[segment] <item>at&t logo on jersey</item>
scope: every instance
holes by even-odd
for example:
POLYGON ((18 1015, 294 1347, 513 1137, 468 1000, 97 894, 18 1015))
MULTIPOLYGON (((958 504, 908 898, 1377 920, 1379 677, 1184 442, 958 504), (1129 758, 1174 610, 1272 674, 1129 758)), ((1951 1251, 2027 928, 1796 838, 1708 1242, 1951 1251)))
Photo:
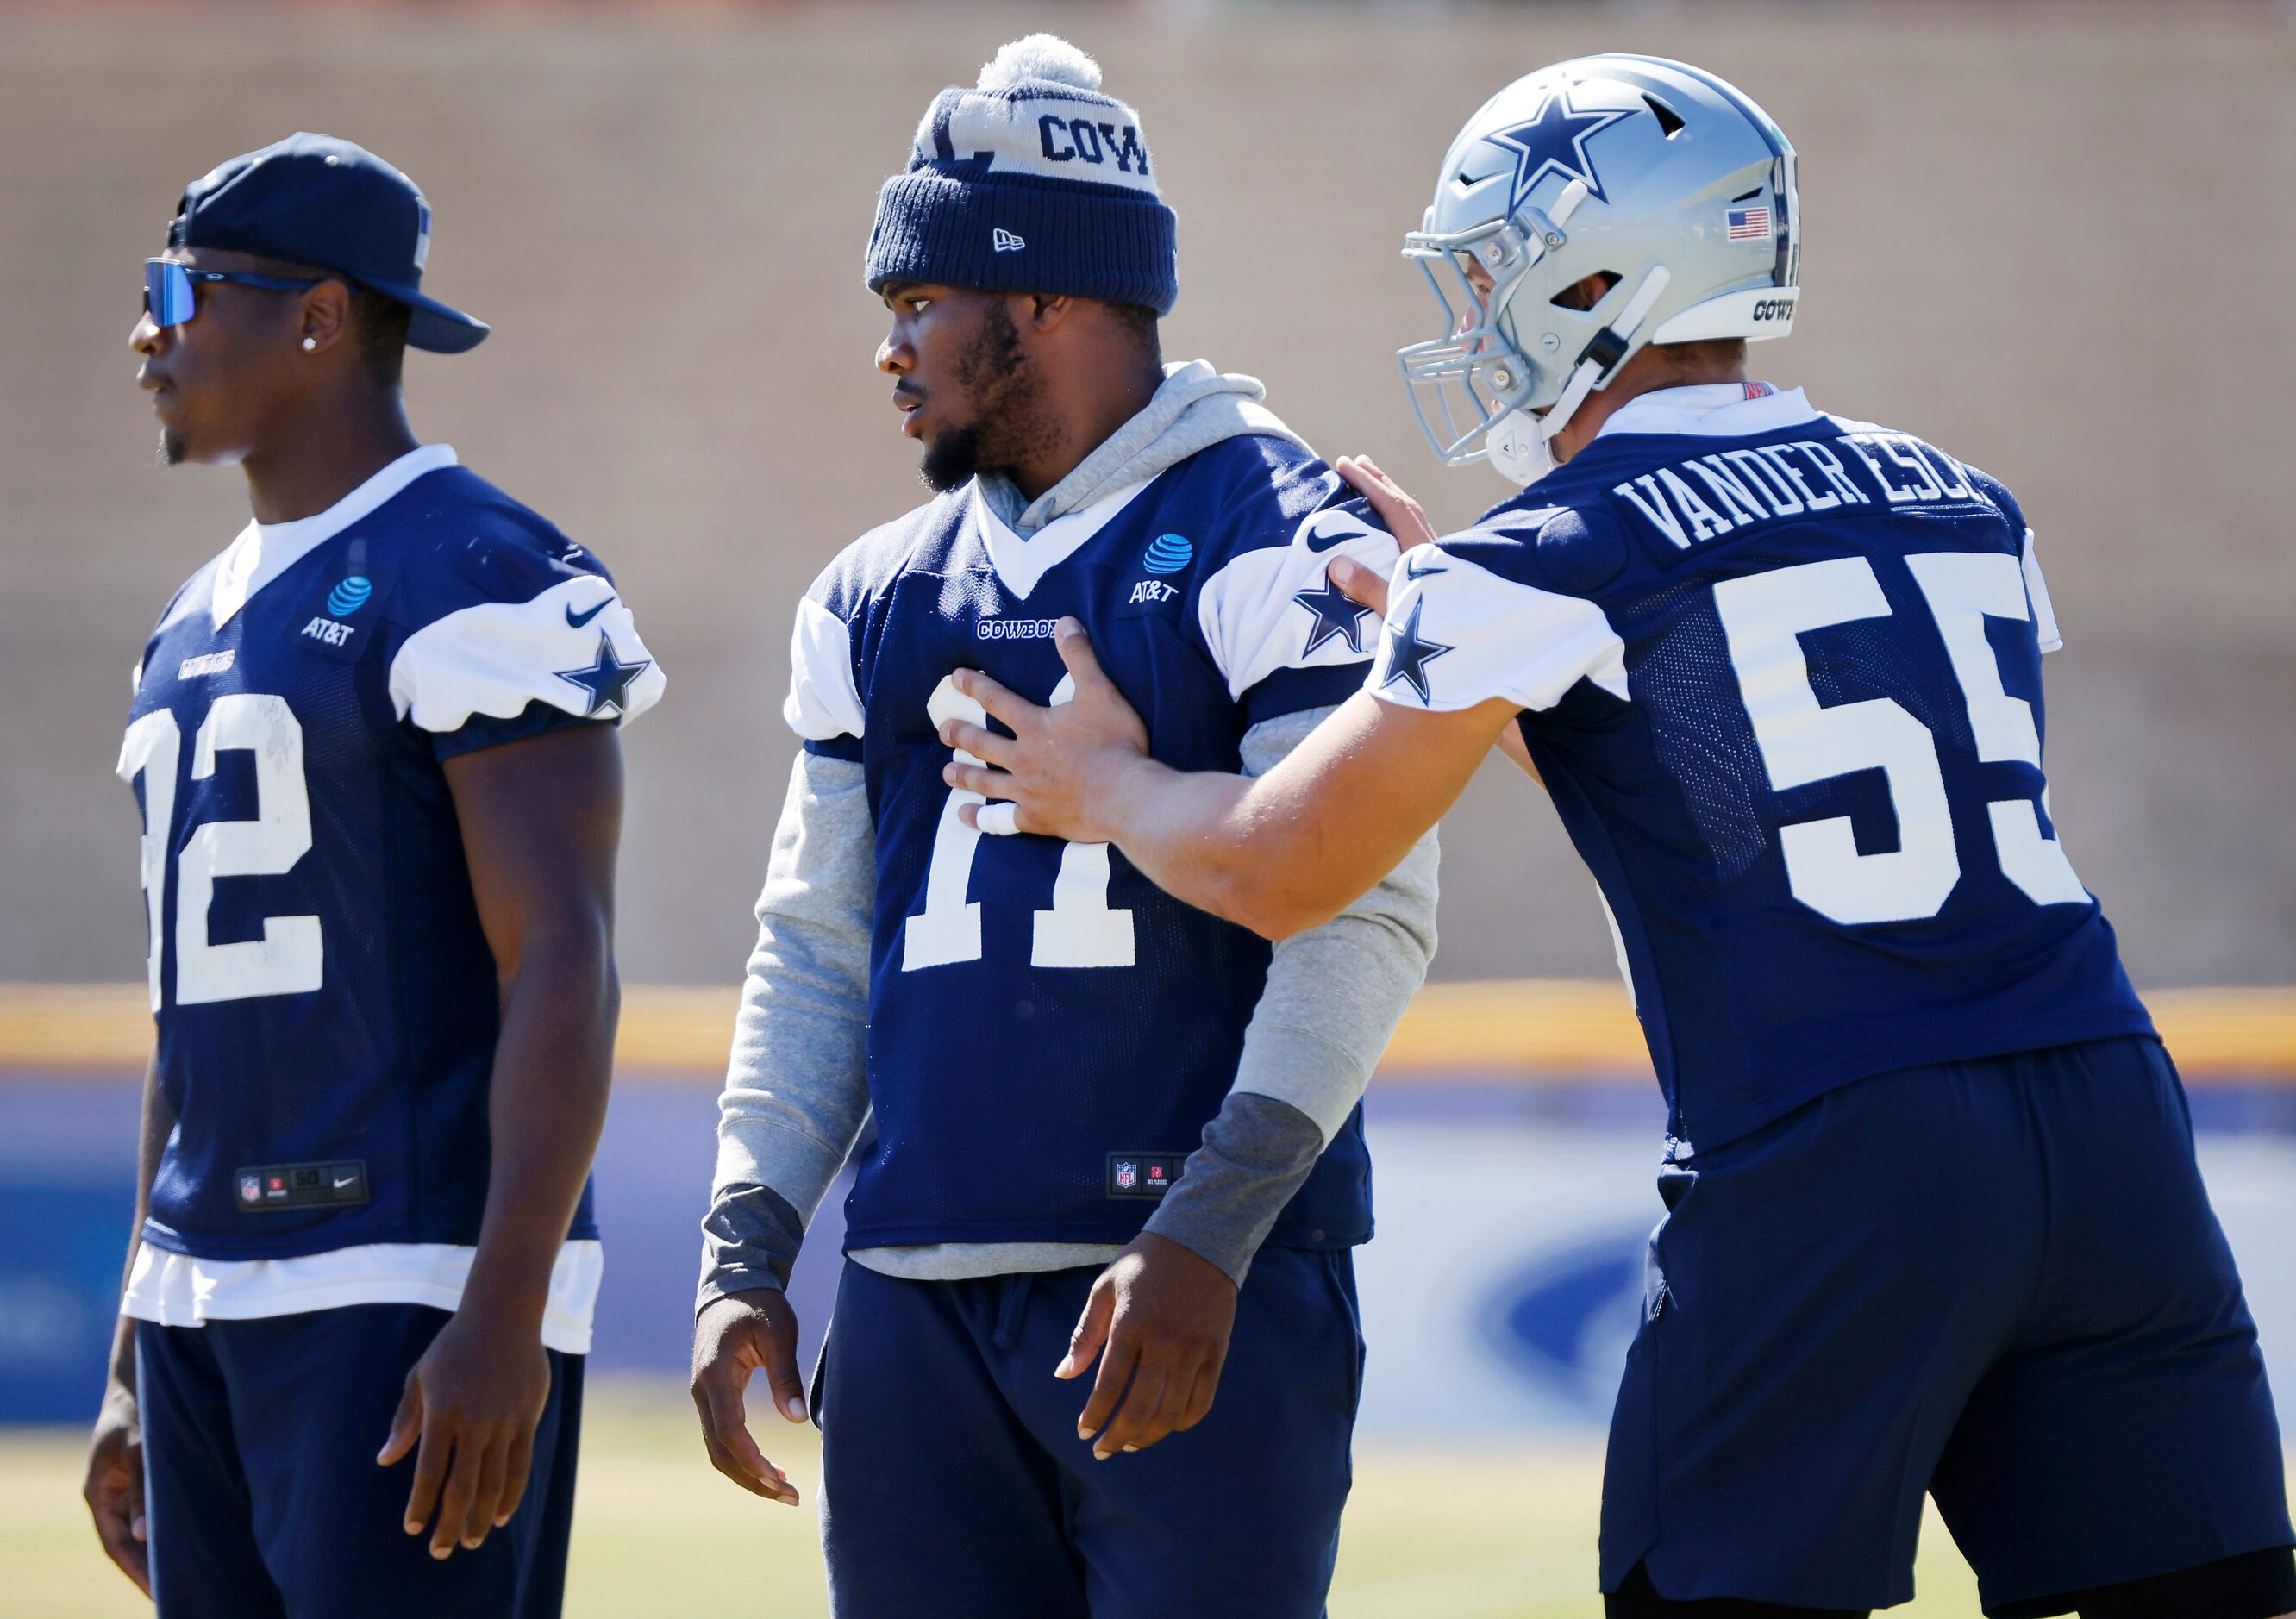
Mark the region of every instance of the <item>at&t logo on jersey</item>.
POLYGON ((356 616, 373 598, 374 587, 369 577, 355 574, 343 578, 330 590, 324 601, 324 614, 313 616, 299 634, 328 648, 341 649, 349 642, 357 626, 340 621, 356 616))
MULTIPOLYGON (((1165 533, 1152 539, 1143 552, 1140 566, 1151 576, 1169 576, 1186 568, 1195 558, 1193 543, 1177 533, 1165 533)), ((1126 609, 1159 608, 1177 599, 1183 593, 1179 587, 1158 576, 1133 581, 1125 605, 1126 609)))
POLYGON ((1152 574, 1167 575, 1177 572, 1188 566, 1193 557, 1193 547, 1190 539, 1177 534, 1164 534, 1152 540, 1144 553, 1143 565, 1152 574))
POLYGON ((364 576, 353 575, 343 579, 330 592, 326 603, 328 613, 338 618, 348 617, 364 607, 372 595, 373 587, 371 581, 364 576))

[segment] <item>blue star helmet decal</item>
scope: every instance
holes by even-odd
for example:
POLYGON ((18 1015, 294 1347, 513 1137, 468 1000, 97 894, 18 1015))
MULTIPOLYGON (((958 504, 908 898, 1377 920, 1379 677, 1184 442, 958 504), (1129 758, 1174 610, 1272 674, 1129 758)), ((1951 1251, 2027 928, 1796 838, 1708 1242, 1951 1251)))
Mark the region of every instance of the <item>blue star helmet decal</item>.
POLYGON ((626 713, 628 687, 652 663, 643 658, 628 663, 620 662, 609 635, 601 631, 596 663, 584 669, 555 672, 558 677, 584 689, 590 696, 585 717, 594 716, 610 707, 619 715, 626 713))
POLYGON ((1569 86, 1558 86, 1548 93, 1532 119, 1485 137, 1492 143, 1514 154, 1515 167, 1508 206, 1509 214, 1522 206, 1538 182, 1550 173, 1583 181, 1593 198, 1608 201, 1585 146, 1590 135, 1630 115, 1631 110, 1578 111, 1570 105, 1569 86))
POLYGON ((1322 646, 1336 638, 1343 637, 1352 653, 1363 654, 1362 621, 1371 609, 1354 601, 1326 578, 1318 588, 1297 592, 1292 599, 1314 617, 1301 658, 1312 657, 1322 646))
MULTIPOLYGON (((1382 691, 1400 681, 1407 682, 1422 703, 1432 702, 1424 666, 1455 648, 1421 636, 1420 628, 1424 605, 1423 598, 1414 602, 1408 620, 1391 627, 1387 671, 1380 683, 1382 691)), ((1431 568, 1428 572, 1448 571, 1431 568)))

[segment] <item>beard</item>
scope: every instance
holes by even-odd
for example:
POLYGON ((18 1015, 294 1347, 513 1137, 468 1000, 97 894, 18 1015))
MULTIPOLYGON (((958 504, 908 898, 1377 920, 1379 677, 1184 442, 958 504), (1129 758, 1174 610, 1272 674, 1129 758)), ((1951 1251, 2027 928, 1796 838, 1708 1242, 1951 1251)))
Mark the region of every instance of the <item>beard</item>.
POLYGON ((974 401, 975 412, 971 421, 942 429, 927 446, 919 468, 919 478, 936 494, 950 492, 984 472, 1007 472, 1025 459, 1058 443, 1064 432, 1046 402, 1046 386, 1043 374, 1023 345, 1007 308, 1000 302, 991 307, 972 342, 955 359, 951 369, 955 390, 974 401))
POLYGON ((980 448, 984 430, 977 421, 962 428, 944 429, 926 447, 918 469, 919 478, 933 494, 944 494, 959 487, 972 479, 982 469, 980 448))
POLYGON ((171 467, 182 464, 186 455, 187 446, 184 436, 177 431, 163 428, 160 431, 156 454, 157 463, 164 467, 171 467))

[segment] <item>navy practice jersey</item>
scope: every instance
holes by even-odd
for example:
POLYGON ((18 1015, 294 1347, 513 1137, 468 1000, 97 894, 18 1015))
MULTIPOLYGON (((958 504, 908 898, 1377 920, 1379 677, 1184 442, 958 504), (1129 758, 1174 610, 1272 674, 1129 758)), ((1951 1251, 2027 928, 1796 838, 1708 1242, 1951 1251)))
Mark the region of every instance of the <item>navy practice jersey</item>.
MULTIPOLYGON (((289 1257, 362 1244, 475 1242, 489 1165, 487 1097, 497 1021, 496 968, 480 928, 443 761, 471 750, 644 710, 663 686, 601 563, 537 516, 430 446, 404 457, 320 517, 250 530, 179 591, 145 647, 119 769, 139 794, 160 1083, 178 1121, 157 1173, 144 1237, 159 1247, 218 1260, 289 1257)), ((594 1235, 586 1190, 573 1235, 594 1235)))
MULTIPOLYGON (((958 667, 978 667, 1030 700, 1061 702, 1072 691, 1052 637, 1061 616, 1082 620, 1103 668, 1145 719, 1155 756, 1180 769, 1237 771, 1242 736, 1259 720, 1339 702, 1361 686, 1375 622, 1324 582, 1325 565, 1341 552, 1385 570, 1397 551, 1334 473, 1285 438, 1257 435, 1226 440, 1020 539, 968 485, 864 537, 837 559, 800 605, 788 719, 813 750, 864 765, 877 853, 867 1064, 875 1128, 848 1207, 848 1247, 958 1241, 1126 1241, 1137 1231, 1226 1099, 1271 953, 1257 936, 1166 896, 1111 848, 1033 836, 985 838, 957 818, 978 797, 945 785, 941 719, 983 716, 948 679, 958 667)), ((1277 1244, 1342 1246, 1369 1236, 1369 1165, 1358 1112, 1349 1117, 1274 1231, 1277 1244)))
POLYGON ((1571 838, 1598 879, 1678 1137, 1718 1146, 1836 1084, 1879 1072, 2150 1029, 2104 919, 2057 842, 2041 765, 2041 654, 2057 641, 2025 521, 2004 486, 1915 437, 1812 413, 1800 394, 1734 384, 1667 391, 1631 402, 1570 462, 1463 533, 1406 554, 1371 689, 1390 703, 1449 711, 1502 697, 1522 707, 1521 730, 1571 838))

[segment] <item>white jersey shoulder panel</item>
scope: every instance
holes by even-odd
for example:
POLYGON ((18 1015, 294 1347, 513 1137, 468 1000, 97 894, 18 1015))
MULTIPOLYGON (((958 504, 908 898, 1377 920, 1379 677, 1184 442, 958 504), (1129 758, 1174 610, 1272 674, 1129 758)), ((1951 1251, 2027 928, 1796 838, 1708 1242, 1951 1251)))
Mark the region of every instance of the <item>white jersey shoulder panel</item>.
POLYGON ((1629 695, 1622 641, 1595 602, 1519 584, 1429 544, 1407 552, 1397 573, 1380 653, 1367 683, 1375 696, 1397 705, 1439 712, 1459 711, 1494 698, 1505 698, 1533 712, 1552 707, 1583 678, 1626 700, 1629 695))
POLYGON ((840 737, 862 738, 865 715, 855 680, 849 626, 831 609, 809 596, 800 601, 792 633, 791 687, 783 706, 784 721, 802 739, 819 741, 840 737))
POLYGON ((633 719, 661 696, 667 679, 639 638, 633 616, 607 578, 584 573, 565 580, 523 602, 484 601, 442 616, 406 638, 390 666, 390 691, 398 714, 422 730, 445 735, 459 729, 475 716, 512 719, 537 699, 577 715, 633 719), (571 678, 607 665, 644 665, 625 688, 623 702, 594 709, 594 688, 571 678))
POLYGON ((2031 609, 2040 651, 2046 654, 2061 649, 2063 643, 2036 552, 2034 532, 2029 527, 2024 530, 2021 554, 2021 569, 2031 609))
POLYGON ((1324 508, 1311 513, 1297 526, 1288 544, 1245 551, 1226 561, 1200 588, 1198 623, 1205 644, 1235 699, 1281 668, 1327 666, 1361 661, 1372 652, 1376 626, 1367 611, 1357 616, 1329 585, 1325 572, 1333 558, 1344 555, 1383 573, 1393 569, 1399 550, 1393 536, 1344 509, 1324 508))

